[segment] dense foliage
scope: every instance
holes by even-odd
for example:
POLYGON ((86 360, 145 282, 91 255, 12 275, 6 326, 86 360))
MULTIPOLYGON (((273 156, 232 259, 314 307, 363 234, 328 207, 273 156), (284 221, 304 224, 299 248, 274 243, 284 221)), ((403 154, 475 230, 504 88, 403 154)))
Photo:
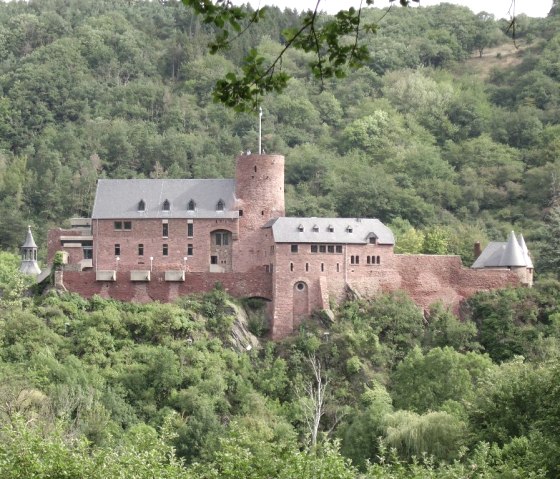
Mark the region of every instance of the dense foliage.
MULTIPOLYGON (((559 283, 551 279, 531 289, 513 289, 473 296, 463 322, 440 305, 435 305, 426 319, 406 296, 394 295, 346 303, 339 308, 334 323, 311 319, 290 339, 276 343, 231 333, 242 308, 218 288, 206 295, 182 299, 176 303, 139 305, 53 292, 29 297, 12 285, 20 283, 13 256, 3 254, 0 271, 0 476, 8 478, 100 477, 239 478, 370 478, 557 477, 560 442, 557 426, 560 415, 560 328, 559 283)), ((263 305, 256 302, 244 303, 254 316, 263 305)))

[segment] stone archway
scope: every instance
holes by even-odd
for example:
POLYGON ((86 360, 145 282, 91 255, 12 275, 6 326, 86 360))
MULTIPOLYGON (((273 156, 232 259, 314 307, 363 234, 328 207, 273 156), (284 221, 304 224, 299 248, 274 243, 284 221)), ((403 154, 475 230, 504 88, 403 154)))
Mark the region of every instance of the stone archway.
POLYGON ((303 281, 297 281, 293 287, 293 321, 295 326, 301 322, 301 319, 309 315, 309 289, 307 284, 303 281))

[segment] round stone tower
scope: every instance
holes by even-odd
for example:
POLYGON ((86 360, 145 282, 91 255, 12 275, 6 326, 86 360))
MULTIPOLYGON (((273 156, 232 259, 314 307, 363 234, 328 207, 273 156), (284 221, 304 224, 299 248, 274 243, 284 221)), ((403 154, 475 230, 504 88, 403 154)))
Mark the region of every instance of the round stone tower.
POLYGON ((280 155, 255 154, 239 155, 236 164, 236 195, 240 212, 240 228, 247 230, 252 230, 260 228, 270 219, 285 216, 284 189, 284 156, 280 155))
POLYGON ((285 215, 284 196, 284 157, 280 155, 247 155, 238 156, 236 166, 236 207, 239 211, 239 220, 238 241, 234 241, 234 271, 266 270, 271 271, 274 253, 274 245, 271 228, 262 227, 271 220, 285 215))

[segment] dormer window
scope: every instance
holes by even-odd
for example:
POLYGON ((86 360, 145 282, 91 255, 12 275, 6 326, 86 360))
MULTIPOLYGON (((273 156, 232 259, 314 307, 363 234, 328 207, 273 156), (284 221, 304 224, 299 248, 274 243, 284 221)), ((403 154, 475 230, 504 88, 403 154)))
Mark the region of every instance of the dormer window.
POLYGON ((196 206, 196 205, 193 199, 192 199, 188 202, 187 206, 187 210, 190 211, 194 211, 196 206))
POLYGON ((320 231, 319 230, 319 229, 318 225, 314 225, 313 227, 313 231, 316 232, 320 231))
POLYGON ((330 231, 331 233, 334 232, 334 227, 331 225, 329 225, 327 229, 329 233, 330 231))
POLYGON ((353 230, 352 226, 348 225, 346 229, 346 230, 348 233, 352 233, 353 231, 353 230))
POLYGON ((169 200, 166 199, 163 203, 163 211, 170 211, 170 204, 169 200))
POLYGON ((305 231, 304 230, 304 227, 301 223, 298 227, 298 231, 301 232, 305 231))
POLYGON ((138 204, 138 211, 145 211, 146 209, 146 204, 144 200, 140 200, 138 204))
POLYGON ((369 237, 369 244, 377 244, 377 237, 373 234, 372 233, 369 237))
POLYGON ((221 199, 220 199, 217 204, 216 207, 216 211, 223 211, 225 207, 225 204, 223 200, 221 199))

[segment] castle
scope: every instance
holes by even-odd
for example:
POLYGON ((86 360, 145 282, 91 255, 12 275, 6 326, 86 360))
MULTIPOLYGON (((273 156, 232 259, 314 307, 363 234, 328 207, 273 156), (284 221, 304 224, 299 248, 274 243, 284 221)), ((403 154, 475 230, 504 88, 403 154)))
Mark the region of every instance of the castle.
MULTIPOLYGON (((86 297, 95 295, 127 301, 171 301, 183 295, 210 290, 219 282, 229 294, 238 297, 258 297, 266 300, 273 338, 282 338, 293 332, 302 320, 317 310, 329 310, 331 301, 340 302, 349 294, 370 297, 381 292, 404 290, 421 308, 428 308, 432 302, 441 301, 456 309, 461 301, 478 291, 513 285, 532 285, 533 267, 523 239, 511 235, 507 243, 491 243, 471 268, 463 267, 459 256, 427 255, 403 255, 394 253, 395 238, 389 228, 377 219, 353 218, 285 218, 284 193, 284 156, 247 154, 237 157, 235 179, 163 179, 99 180, 91 218, 73 219, 71 229, 53 229, 48 233, 48 263, 61 262, 54 275, 57 287, 76 292, 86 297)), ((28 259, 34 254, 30 248, 32 237, 22 249, 28 259)))

